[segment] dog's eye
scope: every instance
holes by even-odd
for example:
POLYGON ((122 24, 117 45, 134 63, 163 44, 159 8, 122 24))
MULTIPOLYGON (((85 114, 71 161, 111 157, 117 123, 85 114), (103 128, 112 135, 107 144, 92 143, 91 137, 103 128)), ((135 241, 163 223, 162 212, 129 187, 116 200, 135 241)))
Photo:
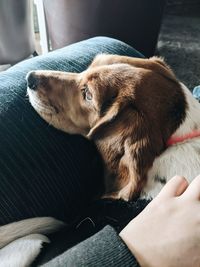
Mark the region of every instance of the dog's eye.
POLYGON ((91 101, 92 100, 92 96, 91 92, 87 91, 86 90, 86 94, 85 98, 87 101, 91 101))
POLYGON ((81 90, 84 100, 89 101, 93 100, 92 99, 92 95, 87 86, 86 86, 81 90))

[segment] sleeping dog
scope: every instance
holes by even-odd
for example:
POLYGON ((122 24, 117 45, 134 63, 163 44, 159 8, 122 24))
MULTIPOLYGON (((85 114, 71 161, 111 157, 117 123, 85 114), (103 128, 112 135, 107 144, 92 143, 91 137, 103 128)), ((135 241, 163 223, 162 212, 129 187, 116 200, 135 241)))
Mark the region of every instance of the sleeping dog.
MULTIPOLYGON (((155 57, 148 59, 141 59, 122 56, 101 54, 97 56, 87 70, 81 73, 70 73, 54 71, 32 71, 27 76, 28 94, 31 105, 41 117, 56 128, 71 134, 80 134, 94 141, 103 158, 105 170, 104 179, 106 189, 104 197, 118 198, 129 200, 136 196, 147 199, 154 198, 169 179, 177 174, 186 176, 190 181, 200 173, 200 105, 193 97, 189 90, 181 83, 177 79, 172 71, 162 59, 155 57)), ((44 233, 48 226, 52 232, 61 226, 60 222, 49 218, 39 219, 31 219, 34 227, 30 227, 30 221, 26 220, 0 228, 0 243, 1 247, 21 236, 34 233, 44 233), (14 227, 17 231, 13 232, 14 227)))

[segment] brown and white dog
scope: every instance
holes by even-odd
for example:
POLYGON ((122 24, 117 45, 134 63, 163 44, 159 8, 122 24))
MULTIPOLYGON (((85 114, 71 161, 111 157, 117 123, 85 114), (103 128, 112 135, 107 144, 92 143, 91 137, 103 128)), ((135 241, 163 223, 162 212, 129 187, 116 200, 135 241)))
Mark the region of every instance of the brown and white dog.
MULTIPOLYGON (((41 117, 56 128, 71 134, 80 134, 94 141, 104 161, 105 169, 105 196, 129 200, 135 196, 149 199, 155 197, 167 181, 176 174, 183 175, 190 181, 200 173, 200 106, 186 87, 176 79, 175 75, 162 59, 155 57, 148 59, 141 59, 122 56, 101 54, 97 56, 87 70, 81 73, 70 73, 54 71, 34 71, 27 74, 28 94, 31 104, 41 117)), ((25 233, 43 233, 45 226, 39 231, 39 224, 35 223, 35 229, 25 233)), ((18 222, 18 225, 26 229, 28 221, 18 222)), ((2 242, 2 246, 6 244, 7 233, 2 242)), ((12 240, 20 236, 15 234, 12 240)), ((57 223, 53 222, 56 228, 57 223)))
POLYGON ((200 106, 186 87, 177 80, 173 72, 162 59, 155 57, 148 59, 141 59, 122 56, 101 54, 97 56, 87 70, 79 74, 53 71, 38 71, 32 72, 27 76, 28 84, 28 95, 33 108, 51 125, 68 133, 77 133, 85 136, 95 142, 102 156, 105 166, 105 174, 106 196, 128 200, 139 194, 146 198, 154 198, 165 183, 176 174, 185 175, 190 181, 200 173, 200 129, 200 106))

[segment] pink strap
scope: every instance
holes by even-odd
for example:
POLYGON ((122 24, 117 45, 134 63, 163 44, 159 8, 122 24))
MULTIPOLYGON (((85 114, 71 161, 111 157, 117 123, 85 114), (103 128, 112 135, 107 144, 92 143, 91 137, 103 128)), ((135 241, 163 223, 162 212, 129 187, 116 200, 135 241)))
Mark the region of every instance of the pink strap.
POLYGON ((183 142, 189 139, 196 138, 194 137, 199 137, 200 135, 200 131, 194 131, 194 132, 187 134, 186 134, 182 136, 177 137, 173 137, 169 138, 169 140, 167 142, 167 146, 170 146, 178 143, 183 142))

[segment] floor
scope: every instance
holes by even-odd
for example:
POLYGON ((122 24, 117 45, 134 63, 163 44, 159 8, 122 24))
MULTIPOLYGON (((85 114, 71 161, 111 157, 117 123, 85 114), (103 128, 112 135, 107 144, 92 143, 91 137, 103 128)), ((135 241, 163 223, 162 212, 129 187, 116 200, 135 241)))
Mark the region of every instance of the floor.
POLYGON ((180 80, 182 81, 192 90, 195 85, 200 85, 200 4, 197 0, 192 6, 191 4, 184 8, 173 6, 171 8, 167 8, 163 21, 159 38, 158 43, 157 52, 160 56, 164 57, 167 62, 173 69, 180 80))

